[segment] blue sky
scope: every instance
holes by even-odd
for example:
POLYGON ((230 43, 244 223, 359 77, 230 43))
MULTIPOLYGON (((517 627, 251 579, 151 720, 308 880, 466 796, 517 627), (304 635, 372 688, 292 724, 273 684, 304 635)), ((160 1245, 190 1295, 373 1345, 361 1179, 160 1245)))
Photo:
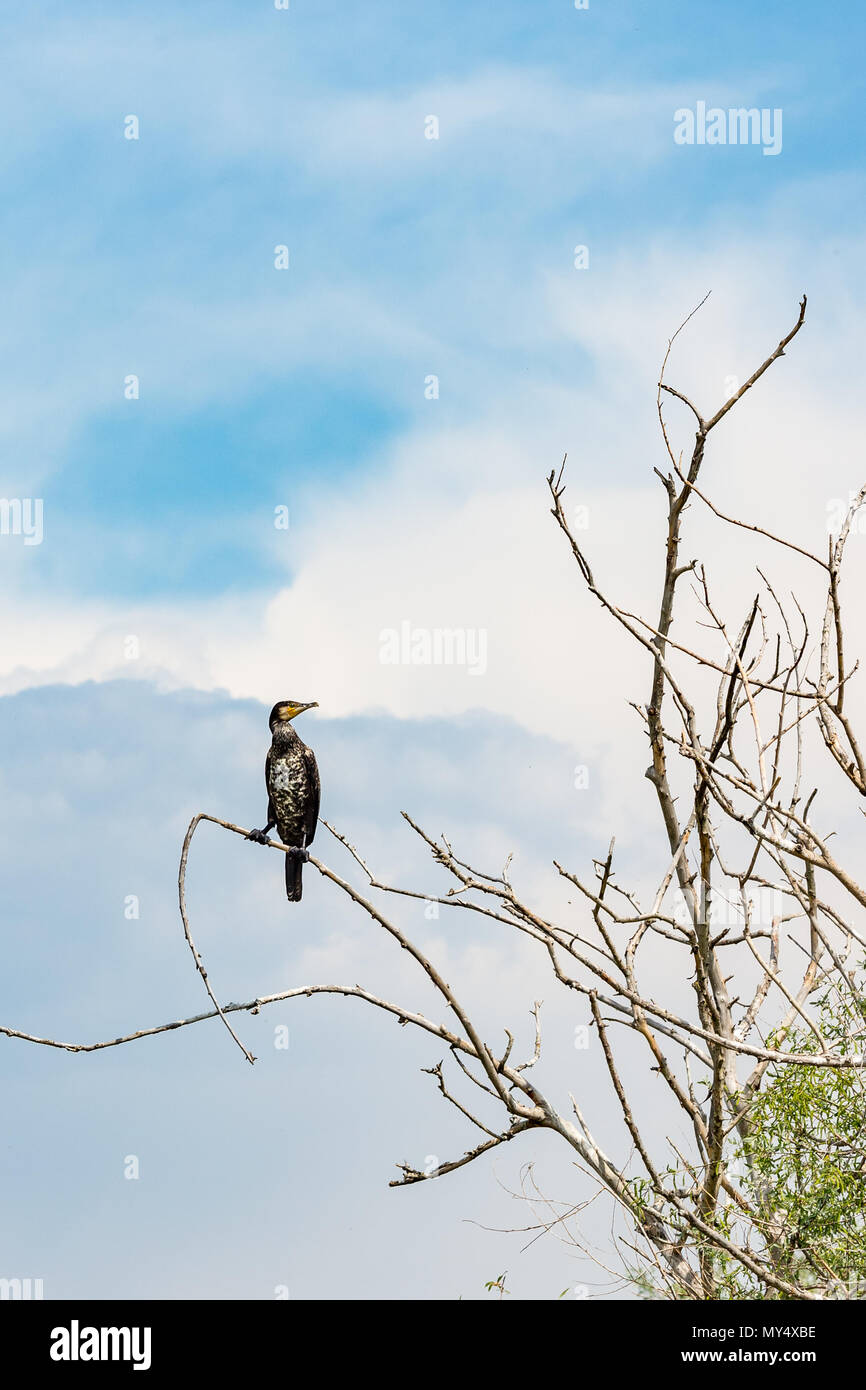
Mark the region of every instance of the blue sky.
MULTIPOLYGON (((274 586, 285 562, 255 543, 257 520, 285 497, 378 468, 389 446, 411 426, 430 426, 421 384, 429 371, 441 376, 435 426, 461 425, 540 377, 563 388, 592 372, 591 354, 555 338, 537 290, 542 279, 569 268, 574 243, 590 244, 595 287, 616 273, 618 256, 643 244, 769 215, 785 191, 834 172, 849 174, 857 159, 856 74, 843 75, 864 19, 857 6, 792 15, 788 6, 597 5, 582 13, 565 3, 499 4, 486 11, 450 5, 307 5, 297 0, 289 13, 248 5, 89 7, 7 14, 2 269, 10 298, 2 344, 5 426, 0 478, 6 495, 45 494, 53 547, 30 566, 24 582, 85 594, 184 595, 274 586), (784 155, 767 159, 756 149, 679 149, 672 141, 672 110, 697 100, 784 108, 784 155), (423 139, 423 119, 435 105, 442 125, 438 142, 423 139), (141 376, 141 399, 122 399, 127 372, 141 376), (273 270, 273 246, 290 245, 290 270, 273 270), (124 140, 123 118, 138 115, 142 138, 124 140), (134 536, 134 564, 123 553, 134 536)), ((855 219, 860 201, 846 196, 846 218, 855 219)))
MULTIPOLYGON (((861 427, 855 411, 863 306, 862 6, 760 5, 502 3, 332 3, 82 4, 3 5, 0 166, 0 497, 44 499, 44 543, 0 535, 3 572, 0 707, 5 808, 2 1023, 80 1038, 157 1021, 200 1004, 172 912, 174 863, 187 818, 197 809, 258 823, 267 708, 282 695, 320 700, 307 732, 328 757, 324 797, 350 837, 381 853, 394 873, 427 872, 396 839, 404 807, 493 854, 519 843, 539 893, 553 854, 589 857, 625 814, 624 842, 641 863, 649 814, 644 795, 620 791, 644 749, 627 716, 585 678, 605 638, 598 614, 584 610, 548 518, 543 477, 568 449, 574 498, 591 505, 593 553, 637 601, 645 594, 652 547, 655 380, 666 338, 708 289, 713 296, 679 351, 675 378, 709 405, 756 364, 793 321, 801 292, 811 295, 807 330, 781 369, 719 440, 719 475, 731 498, 820 529, 827 498, 860 485, 861 427), (491 663, 481 680, 462 671, 382 668, 377 638, 402 620, 488 630, 491 663), (783 148, 676 146, 673 112, 697 104, 783 110, 783 148), (154 907, 131 935, 116 905, 137 883, 154 907), (593 766, 593 801, 573 802, 573 766, 593 766), (60 729, 69 754, 59 765, 45 728, 60 729), (273 528, 276 506, 289 507, 289 532, 273 528), (589 269, 573 267, 575 245, 589 246, 589 269), (289 246, 289 269, 274 269, 274 247, 289 246), (139 376, 140 398, 124 399, 127 375, 139 376), (128 115, 139 117, 140 139, 123 138, 128 115), (123 656, 129 633, 140 639, 140 658, 123 656)), ((514 1225, 489 1166, 427 1193, 387 1193, 384 1164, 462 1137, 418 1086, 423 1046, 408 1065, 381 1021, 327 1006, 327 1024, 304 1017, 285 1113, 280 1072, 249 1080, 220 1036, 171 1036, 91 1060, 2 1043, 0 1061, 15 1138, 5 1158, 9 1274, 47 1274, 56 1293, 158 1293, 173 1260, 176 1295, 267 1297, 285 1259, 297 1295, 358 1292, 375 1245, 378 1296, 473 1297, 505 1262, 466 1217, 514 1225), (119 1154, 153 1146, 158 1186, 112 1184, 119 1154), (393 1126, 376 1098, 376 1070, 394 1065, 407 1123, 393 1126), (232 1270, 216 1269, 210 1244, 215 1203, 236 1240, 232 1270), (418 1258, 397 1287, 388 1281, 409 1221, 418 1258), (82 1206, 91 1213, 89 1254, 63 1221, 82 1206), (167 1161, 179 1126, 188 1159, 181 1172, 167 1161), (189 1247, 176 1244, 189 1213, 189 1247)), ((311 899, 303 930, 287 931, 264 866, 229 851, 206 862, 238 873, 204 900, 228 994, 258 993, 321 968, 390 972, 342 904, 311 899)), ((482 965, 457 937, 444 946, 476 986, 502 971, 502 1001, 521 1009, 521 966, 501 941, 482 965)), ((544 1297, 570 1281, 570 1268, 536 1251, 516 1272, 518 1294, 544 1297)), ((623 693, 637 668, 614 642, 604 654, 623 693)))
MULTIPOLYGON (((211 1023, 104 1053, 76 1057, 4 1039, 2 1055, 5 1131, 1 1149, 3 1266, 14 1277, 43 1278, 46 1297, 272 1297, 275 1286, 287 1283, 293 1297, 478 1296, 503 1252, 503 1237, 478 1242, 467 1221, 503 1216, 489 1168, 450 1195, 441 1181, 422 1194, 387 1189, 398 1160, 465 1140, 419 1068, 431 1064, 430 1046, 356 1004, 314 999, 297 1011, 243 1017, 238 1030, 259 1059, 253 1070, 211 1023), (412 1252, 399 1285, 394 1280, 394 1250, 412 1252), (379 1080, 390 1071, 401 1098, 395 1110, 379 1080), (289 1051, 274 1047, 277 1025, 289 1026, 289 1051), (122 1176, 128 1154, 140 1160, 137 1181, 122 1176)), ((257 821, 262 809, 262 711, 254 704, 193 692, 159 696, 145 683, 113 682, 27 692, 5 700, 2 737, 4 926, 3 1018, 24 1029, 81 1041, 202 1011, 206 1002, 176 920, 178 838, 200 804, 257 821), (44 729, 60 722, 65 740, 53 782, 33 777, 44 729), (138 919, 123 916, 128 894, 139 898, 138 919)), ((324 720, 314 739, 332 817, 357 829, 381 865, 393 858, 420 883, 436 883, 399 818, 399 806, 413 804, 422 773, 426 815, 450 819, 467 850, 496 841, 499 859, 514 836, 535 856, 545 818, 554 808, 563 820, 562 853, 578 828, 562 749, 479 716, 469 721, 324 720), (486 792, 506 738, 515 751, 510 813, 491 812, 486 792), (526 763, 540 775, 526 784, 526 763)), ((430 990, 393 962, 394 953, 308 871, 302 915, 289 920, 275 857, 210 828, 192 850, 188 889, 197 940, 216 988, 240 1000, 321 971, 339 979, 363 972, 435 1009, 430 990)), ((470 989, 484 1009, 480 974, 499 965, 492 933, 482 932, 470 989)), ((559 1261, 555 1274, 540 1259, 527 1262, 543 1283, 568 1274, 574 1260, 559 1261)), ((439 953, 458 942, 458 923, 423 928, 440 936, 439 953)), ((331 842, 319 852, 345 872, 349 858, 331 842)), ((574 1189, 569 1164, 558 1163, 564 1191, 574 1189)), ((403 924, 417 928, 420 911, 411 903, 403 924)))

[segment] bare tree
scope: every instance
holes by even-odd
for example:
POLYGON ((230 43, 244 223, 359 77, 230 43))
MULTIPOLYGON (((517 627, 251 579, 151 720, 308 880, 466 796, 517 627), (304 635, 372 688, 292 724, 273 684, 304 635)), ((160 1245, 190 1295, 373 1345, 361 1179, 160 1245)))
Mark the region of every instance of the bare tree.
POLYGON ((94 1044, 70 1044, 1 1028, 8 1036, 82 1053, 220 1016, 250 1062, 255 1060, 231 1027, 228 1016, 292 998, 327 993, 359 998, 438 1040, 449 1059, 428 1068, 442 1097, 459 1111, 478 1138, 473 1147, 428 1172, 403 1163, 394 1187, 415 1184, 462 1168, 529 1130, 553 1130, 628 1217, 646 1262, 645 1285, 659 1296, 690 1299, 859 1297, 866 1254, 858 1198, 866 1171, 866 1105, 863 1094, 862 920, 866 889, 836 854, 831 827, 813 823, 818 784, 809 770, 823 747, 858 798, 866 794, 866 764, 844 701, 855 668, 846 667, 840 587, 845 546, 866 488, 857 495, 825 558, 751 522, 724 514, 701 484, 708 438, 790 345, 805 321, 805 296, 794 325, 743 385, 708 418, 665 378, 671 350, 685 323, 669 342, 658 384, 658 415, 670 468, 655 471, 666 498, 667 518, 659 603, 653 621, 625 609, 599 583, 563 509, 564 467, 548 477, 552 515, 570 549, 585 589, 644 652, 648 668, 646 702, 634 705, 650 746, 649 769, 667 850, 652 894, 645 896, 617 884, 613 842, 586 878, 555 862, 556 872, 580 893, 586 916, 580 930, 548 919, 516 893, 508 868, 490 874, 463 861, 445 838, 435 839, 405 815, 450 882, 435 903, 490 920, 535 942, 558 986, 585 999, 627 1140, 623 1153, 605 1153, 574 1095, 567 1111, 532 1079, 542 1048, 539 1004, 531 1054, 518 1061, 511 1030, 500 1048, 492 1047, 436 966, 382 908, 390 896, 430 901, 430 893, 382 882, 345 836, 328 826, 367 881, 363 892, 315 857, 314 868, 406 950, 439 995, 448 1022, 438 1022, 358 985, 311 984, 242 1003, 218 1004, 190 931, 183 889, 191 840, 201 820, 245 836, 248 830, 210 815, 195 816, 184 841, 178 883, 183 930, 214 1007, 200 1015, 94 1044), (756 597, 731 625, 722 614, 703 563, 683 560, 681 532, 690 503, 705 507, 722 527, 758 534, 819 570, 824 598, 816 652, 810 653, 810 621, 795 597, 786 604, 761 570, 756 597), (692 1135, 688 1152, 649 1137, 613 1046, 613 1024, 630 1029, 692 1135), (695 425, 694 444, 685 458, 675 451, 663 406, 670 399, 689 410, 695 425), (671 959, 671 998, 655 1000, 644 983, 651 942, 671 959), (831 1220, 826 1201, 816 1215, 804 1187, 817 1173, 845 1196, 831 1220), (760 907, 770 893, 775 908, 769 916, 760 907))

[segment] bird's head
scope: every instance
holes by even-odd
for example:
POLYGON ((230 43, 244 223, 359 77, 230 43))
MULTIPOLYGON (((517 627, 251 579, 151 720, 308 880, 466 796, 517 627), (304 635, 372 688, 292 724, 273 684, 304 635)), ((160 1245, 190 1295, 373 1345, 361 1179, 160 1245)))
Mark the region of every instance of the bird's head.
POLYGON ((272 709, 269 719, 269 724, 272 730, 275 725, 289 722, 301 713, 309 709, 318 707, 318 702, 302 702, 290 700, 284 700, 277 703, 272 709))

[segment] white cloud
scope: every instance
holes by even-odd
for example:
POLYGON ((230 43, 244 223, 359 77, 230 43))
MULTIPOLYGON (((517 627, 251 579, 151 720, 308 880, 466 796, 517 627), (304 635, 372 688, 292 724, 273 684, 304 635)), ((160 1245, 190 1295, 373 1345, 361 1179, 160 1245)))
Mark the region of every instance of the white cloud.
MULTIPOLYGON (((642 699, 647 664, 589 597, 550 514, 544 472, 569 448, 569 505, 587 505, 590 528, 580 534, 599 582, 614 598, 654 619, 664 531, 664 498, 651 470, 666 463, 654 418, 654 383, 664 336, 709 283, 714 295, 677 344, 667 375, 710 411, 724 398, 726 376, 744 379, 793 321, 797 298, 789 290, 801 271, 794 243, 778 249, 775 273, 767 273, 750 247, 711 246, 690 260, 681 246, 653 248, 645 262, 622 256, 614 284, 581 277, 551 283, 549 304, 555 331, 582 343, 597 359, 592 385, 576 382, 573 393, 551 384, 502 382, 472 425, 436 428, 438 402, 429 403, 429 427, 416 423, 368 478, 325 490, 311 478, 304 501, 305 524, 291 537, 295 580, 277 594, 202 603, 66 604, 65 611, 34 603, 9 612, 2 689, 125 672, 270 700, 285 687, 315 698, 333 715, 380 708, 405 717, 453 713, 477 707, 511 715, 529 728, 554 734, 592 761, 604 749, 609 768, 622 739, 632 753, 639 735, 626 698, 642 699), (473 677, 466 667, 382 665, 379 634, 405 620, 418 627, 481 630, 487 633, 487 670, 473 677), (142 661, 124 664, 117 645, 125 632, 144 633, 142 661)), ((857 352, 850 315, 835 323, 820 296, 837 303, 845 273, 823 277, 801 336, 709 444, 703 482, 716 502, 730 512, 788 532, 799 543, 823 552, 828 501, 860 484, 862 464, 853 385, 857 352)), ((752 538, 717 525, 696 502, 686 515, 684 553, 708 556, 721 607, 734 623, 755 590, 754 562, 768 556, 752 538)), ((782 588, 795 581, 804 600, 820 598, 807 563, 777 551, 768 560, 782 588)), ((666 411, 678 446, 689 447, 694 427, 683 408, 672 402, 666 411)), ((851 607, 854 646, 866 636, 865 620, 851 607)), ((861 549, 858 536, 851 544, 852 589, 861 549)))

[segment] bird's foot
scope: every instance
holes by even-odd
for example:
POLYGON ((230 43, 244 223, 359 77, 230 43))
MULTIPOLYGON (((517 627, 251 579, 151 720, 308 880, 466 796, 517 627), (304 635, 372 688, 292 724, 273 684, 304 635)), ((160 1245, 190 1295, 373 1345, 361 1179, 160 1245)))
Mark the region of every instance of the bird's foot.
POLYGON ((268 839, 266 830, 254 829, 253 828, 245 838, 250 841, 253 841, 260 844, 266 844, 268 839))
POLYGON ((295 846, 287 848, 287 853, 294 857, 299 859, 303 863, 307 863, 310 859, 310 855, 307 849, 295 846))

